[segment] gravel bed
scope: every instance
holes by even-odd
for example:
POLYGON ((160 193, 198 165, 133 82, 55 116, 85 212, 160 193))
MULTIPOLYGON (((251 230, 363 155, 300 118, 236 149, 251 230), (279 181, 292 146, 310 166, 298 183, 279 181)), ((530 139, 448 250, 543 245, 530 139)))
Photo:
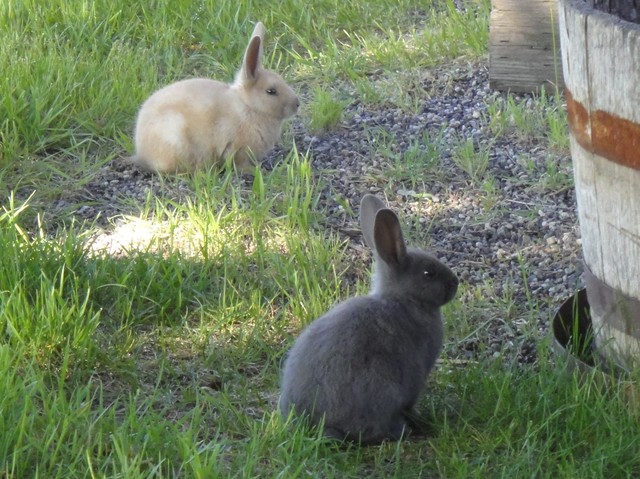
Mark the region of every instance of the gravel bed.
MULTIPOLYGON (((332 131, 313 135, 299 118, 292 122, 292 134, 299 151, 310 151, 315 174, 322 185, 321 204, 329 213, 324 225, 349 239, 354 261, 360 265, 369 257, 360 237, 356 219, 346 212, 336 199, 346 199, 355 213, 363 193, 372 192, 385 196, 405 224, 410 242, 431 249, 456 271, 465 285, 464 315, 470 324, 468 336, 452 339, 451 355, 471 360, 484 355, 507 354, 523 362, 535 361, 537 340, 546 332, 550 315, 561 302, 580 288, 581 252, 574 191, 570 183, 571 163, 567 152, 560 154, 548 151, 545 139, 522 139, 513 134, 496 138, 489 132, 484 120, 487 99, 504 96, 489 89, 486 64, 460 64, 449 68, 426 71, 415 109, 411 113, 391 106, 371 109, 355 101, 348 108, 340 125, 332 131), (397 164, 380 150, 376 143, 382 134, 393 139, 387 147, 399 157, 410 148, 421 148, 426 130, 435 138, 440 133, 441 155, 433 172, 399 172, 397 164), (473 139, 474 145, 489 150, 489 159, 485 176, 494 178, 488 189, 473 181, 454 161, 454 143, 460 137, 473 139), (568 185, 548 185, 550 163, 570 180, 568 185)), ((179 198, 190 193, 183 181, 167 180, 171 187, 162 186, 157 176, 138 170, 121 157, 104 166, 95 179, 86 186, 84 202, 91 199, 93 206, 81 206, 74 213, 82 219, 94 219, 98 214, 106 224, 107 219, 128 212, 127 205, 144 199, 149 191, 179 198)), ((264 164, 267 169, 287 153, 281 145, 273 151, 264 164)), ((72 199, 61 199, 55 207, 67 210, 72 199)))

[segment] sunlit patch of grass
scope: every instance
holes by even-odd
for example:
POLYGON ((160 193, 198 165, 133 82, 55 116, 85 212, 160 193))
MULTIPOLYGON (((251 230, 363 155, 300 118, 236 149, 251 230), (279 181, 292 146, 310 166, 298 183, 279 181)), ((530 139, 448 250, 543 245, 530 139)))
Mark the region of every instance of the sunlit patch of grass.
MULTIPOLYGON (((149 453, 166 457, 157 470, 165 477, 175 477, 183 455, 199 458, 202 468, 222 452, 215 442, 221 433, 224 441, 234 441, 251 430, 251 423, 275 407, 273 391, 277 384, 278 361, 289 338, 340 298, 343 247, 340 241, 316 231, 313 205, 316 199, 307 158, 293 157, 265 177, 257 176, 249 189, 231 173, 220 176, 202 174, 193 176, 194 200, 178 205, 155 198, 147 211, 155 215, 138 219, 126 232, 129 237, 111 248, 98 248, 99 236, 75 237, 73 230, 61 231, 59 238, 51 238, 43 231, 32 237, 19 222, 28 207, 14 202, 4 212, 0 226, 3 244, 9 246, 0 260, 4 273, 0 287, 4 307, 0 316, 5 343, 20 354, 26 364, 51 376, 55 390, 57 381, 97 378, 82 394, 102 394, 102 384, 108 379, 107 403, 90 400, 82 413, 61 422, 71 428, 97 414, 94 426, 95 454, 83 455, 74 440, 55 453, 44 455, 44 449, 37 449, 28 462, 9 436, 0 437, 0 442, 18 465, 12 471, 21 476, 29 475, 29 463, 44 468, 45 461, 68 462, 71 469, 77 467, 126 472, 128 477, 139 477, 149 453), (182 430, 175 439, 178 449, 161 442, 160 430, 182 430), (200 413, 215 426, 210 437, 202 434, 207 429, 189 418, 200 413), (195 437, 210 444, 199 453, 185 449, 195 437), (137 442, 137 426, 146 429, 147 441, 137 442), (130 387, 146 391, 147 397, 129 394, 130 387), (133 457, 122 454, 133 447, 137 450, 133 457), (101 431, 111 431, 107 445, 101 431)), ((49 433, 50 424, 22 424, 22 437, 49 433)), ((57 409, 55 395, 46 402, 53 419, 67 410, 57 409)), ((226 455, 225 463, 238 466, 241 456, 226 455)))

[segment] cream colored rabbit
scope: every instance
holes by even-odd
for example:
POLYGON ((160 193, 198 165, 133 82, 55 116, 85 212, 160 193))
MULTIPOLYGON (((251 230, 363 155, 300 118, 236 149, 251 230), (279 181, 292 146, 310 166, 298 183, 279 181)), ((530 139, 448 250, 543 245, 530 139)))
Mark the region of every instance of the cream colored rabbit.
POLYGON ((279 140, 283 121, 297 112, 299 105, 298 97, 279 75, 262 67, 264 25, 258 21, 245 52, 243 63, 232 85, 209 79, 187 79, 169 85, 153 93, 143 104, 138 114, 135 132, 136 153, 132 160, 140 165, 161 172, 185 172, 213 164, 223 165, 227 157, 232 156, 239 171, 250 171, 279 140))

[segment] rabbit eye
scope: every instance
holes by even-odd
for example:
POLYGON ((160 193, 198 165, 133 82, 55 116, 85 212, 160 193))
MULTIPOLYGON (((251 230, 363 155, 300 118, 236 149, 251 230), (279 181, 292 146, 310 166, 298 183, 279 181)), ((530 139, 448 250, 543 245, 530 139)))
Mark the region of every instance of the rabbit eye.
POLYGON ((424 270, 423 273, 423 277, 426 279, 432 278, 435 274, 430 270, 424 270))
POLYGON ((277 90, 274 88, 268 88, 266 91, 267 94, 270 95, 277 95, 277 90))

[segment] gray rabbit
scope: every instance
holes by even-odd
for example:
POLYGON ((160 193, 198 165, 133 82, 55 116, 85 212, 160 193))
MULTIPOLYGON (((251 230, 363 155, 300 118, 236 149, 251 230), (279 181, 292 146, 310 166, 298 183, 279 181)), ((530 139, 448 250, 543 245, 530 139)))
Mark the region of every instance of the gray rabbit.
POLYGON ((397 440, 403 436, 428 374, 433 367, 442 347, 443 329, 440 307, 452 300, 457 291, 458 279, 450 269, 434 257, 420 250, 406 247, 398 218, 381 200, 372 195, 365 195, 361 200, 360 215, 361 228, 366 243, 374 252, 373 286, 368 296, 354 297, 340 303, 308 326, 297 339, 288 354, 282 372, 280 406, 282 416, 287 417, 291 411, 308 416, 313 424, 320 424, 324 419, 324 434, 328 437, 374 445, 386 439, 397 440))

